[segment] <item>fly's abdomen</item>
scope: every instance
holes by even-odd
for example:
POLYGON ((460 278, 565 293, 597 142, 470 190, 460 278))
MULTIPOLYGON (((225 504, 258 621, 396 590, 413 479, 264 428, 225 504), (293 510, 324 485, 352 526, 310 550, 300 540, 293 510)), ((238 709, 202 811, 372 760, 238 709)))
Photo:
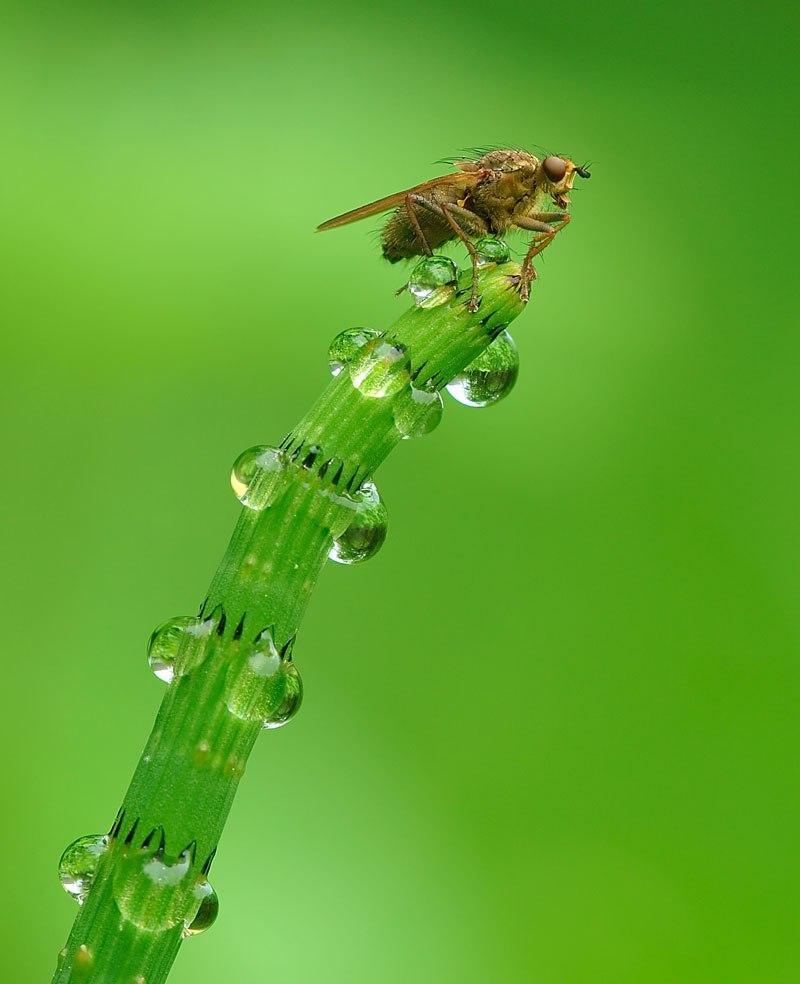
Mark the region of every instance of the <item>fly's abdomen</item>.
MULTIPOLYGON (((399 209, 388 218, 382 230, 381 239, 384 257, 393 263, 403 259, 425 254, 427 251, 405 209, 399 209)), ((416 211, 418 222, 426 243, 432 251, 454 237, 453 231, 443 218, 433 213, 418 207, 416 211)))

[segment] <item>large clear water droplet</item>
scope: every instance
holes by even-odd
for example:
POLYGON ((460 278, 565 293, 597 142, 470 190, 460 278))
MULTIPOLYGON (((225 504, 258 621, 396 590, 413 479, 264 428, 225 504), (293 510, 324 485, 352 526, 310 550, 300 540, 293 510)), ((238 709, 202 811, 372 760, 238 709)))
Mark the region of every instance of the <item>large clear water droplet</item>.
POLYGON ((386 537, 388 522, 388 513, 373 482, 365 482, 353 499, 354 517, 342 534, 334 539, 329 558, 335 562, 348 565, 364 561, 375 555, 382 545, 386 537))
POLYGON ((274 729, 283 726, 295 715, 301 703, 303 690, 300 675, 291 657, 291 643, 279 651, 271 629, 266 627, 257 637, 254 642, 248 645, 242 643, 232 659, 225 680, 225 701, 231 713, 243 720, 261 722, 263 728, 274 729))
POLYGON ((177 676, 185 675, 203 662, 207 654, 208 640, 219 624, 219 619, 214 612, 211 616, 205 618, 185 616, 176 617, 165 622, 152 633, 148 645, 148 663, 156 677, 169 684, 177 676))
POLYGON ((200 905, 194 917, 185 927, 182 934, 183 938, 196 936, 210 928, 216 920, 219 912, 219 902, 217 894, 207 881, 196 887, 195 894, 200 900, 200 905))
POLYGON ((476 240, 474 244, 479 255, 478 266, 483 267, 492 264, 500 264, 508 262, 510 257, 510 251, 508 245, 502 240, 493 236, 483 236, 476 240))
POLYGON ((428 434, 436 428, 442 419, 443 411, 443 401, 438 391, 411 387, 408 391, 397 397, 393 410, 395 424, 403 440, 428 434))
POLYGON ((68 845, 61 856, 58 867, 59 878, 65 891, 76 899, 79 904, 83 903, 89 892, 101 858, 108 847, 108 837, 102 833, 80 837, 68 845))
POLYGON ((381 333, 374 329, 361 327, 356 327, 345 330, 335 337, 330 345, 328 354, 330 369, 333 376, 338 376, 344 367, 353 361, 362 347, 369 342, 378 337, 381 333))
POLYGON ((264 445, 257 445, 246 450, 235 460, 231 473, 231 485, 236 496, 243 505, 254 510, 263 510, 274 503, 285 484, 286 470, 285 456, 280 450, 264 445))
POLYGON ((419 261, 413 269, 407 286, 417 305, 424 308, 434 307, 449 301, 455 292, 455 287, 458 277, 458 268, 451 258, 443 256, 429 256, 419 261))
POLYGON ((499 402, 512 390, 517 380, 519 369, 519 357, 515 344, 508 331, 503 331, 478 357, 447 385, 447 390, 458 402, 471 407, 485 407, 499 402))
POLYGON ((394 344, 382 337, 372 339, 362 346, 348 367, 353 384, 363 395, 374 398, 390 396, 398 392, 410 383, 410 363, 405 348, 394 344))
POLYGON ((193 919, 200 905, 200 898, 197 894, 198 888, 206 880, 193 875, 193 847, 188 848, 176 857, 166 854, 164 831, 157 829, 148 836, 140 847, 126 844, 115 868, 113 887, 114 898, 123 917, 138 928, 150 932, 160 932, 193 919))

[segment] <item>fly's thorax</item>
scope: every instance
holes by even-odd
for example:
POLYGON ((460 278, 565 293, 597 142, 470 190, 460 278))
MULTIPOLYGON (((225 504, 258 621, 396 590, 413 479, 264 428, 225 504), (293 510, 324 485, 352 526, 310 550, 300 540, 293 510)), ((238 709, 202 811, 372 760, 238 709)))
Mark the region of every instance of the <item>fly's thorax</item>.
POLYGON ((491 230, 497 234, 502 234, 514 224, 514 216, 520 214, 520 208, 527 212, 527 203, 535 196, 537 189, 537 171, 535 167, 526 164, 513 171, 498 172, 474 189, 471 194, 471 207, 479 215, 486 220, 491 230))
POLYGON ((537 183, 530 195, 521 200, 514 212, 512 221, 516 222, 517 219, 552 210, 554 200, 551 189, 541 183, 537 183))
POLYGON ((533 155, 521 150, 495 149, 488 152, 480 157, 476 163, 481 168, 502 172, 509 172, 527 168, 534 171, 538 168, 539 160, 533 155))

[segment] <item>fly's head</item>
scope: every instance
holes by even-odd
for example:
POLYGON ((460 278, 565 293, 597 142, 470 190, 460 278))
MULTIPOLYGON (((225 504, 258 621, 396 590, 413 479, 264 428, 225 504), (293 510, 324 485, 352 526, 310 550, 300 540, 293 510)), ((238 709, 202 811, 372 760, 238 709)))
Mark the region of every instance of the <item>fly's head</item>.
POLYGON ((578 166, 569 158, 557 155, 549 155, 542 160, 540 167, 540 179, 543 190, 550 194, 558 209, 565 210, 570 203, 569 193, 572 189, 574 181, 576 176, 586 179, 590 178, 590 173, 585 166, 578 166))

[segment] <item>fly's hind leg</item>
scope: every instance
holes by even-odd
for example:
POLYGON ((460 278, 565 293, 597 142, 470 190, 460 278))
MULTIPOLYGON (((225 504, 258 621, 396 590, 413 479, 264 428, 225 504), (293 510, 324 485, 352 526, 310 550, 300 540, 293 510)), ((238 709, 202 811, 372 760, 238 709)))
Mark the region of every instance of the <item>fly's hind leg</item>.
POLYGON ((488 227, 482 218, 474 213, 454 203, 439 204, 434 195, 434 201, 430 201, 422 196, 413 194, 412 199, 418 204, 444 219, 457 237, 463 242, 469 252, 472 266, 472 278, 470 299, 467 306, 471 312, 477 311, 480 305, 480 300, 477 289, 477 276, 479 257, 478 251, 469 237, 469 233, 480 235, 488 232, 488 227))
POLYGON ((565 227, 572 217, 566 213, 548 213, 544 212, 518 218, 515 223, 519 228, 529 231, 544 233, 541 238, 533 238, 522 264, 519 286, 520 295, 523 301, 527 301, 530 294, 530 286, 537 276, 532 260, 538 255, 551 243, 557 233, 565 227), (557 228, 552 228, 555 223, 557 228))
POLYGON ((418 195, 409 194, 405 196, 404 205, 409 221, 414 231, 418 241, 425 255, 429 256, 433 255, 433 251, 430 246, 425 236, 415 210, 414 205, 422 204, 425 201, 418 195))

